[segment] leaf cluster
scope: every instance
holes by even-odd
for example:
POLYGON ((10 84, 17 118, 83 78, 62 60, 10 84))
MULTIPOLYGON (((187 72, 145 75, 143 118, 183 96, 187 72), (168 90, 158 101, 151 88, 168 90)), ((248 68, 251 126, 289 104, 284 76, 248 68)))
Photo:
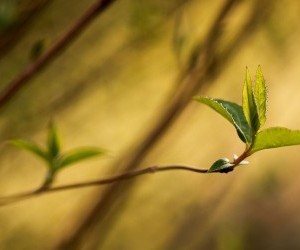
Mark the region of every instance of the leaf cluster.
POLYGON ((300 130, 292 130, 281 127, 272 127, 267 129, 261 130, 266 121, 267 99, 267 95, 266 82, 260 66, 257 67, 255 82, 252 81, 248 68, 246 68, 246 73, 242 95, 242 105, 220 99, 198 96, 193 99, 208 106, 217 112, 232 124, 235 128, 239 137, 245 144, 246 148, 243 154, 231 162, 227 159, 219 159, 210 167, 209 172, 227 172, 232 171, 234 167, 241 164, 244 159, 249 156, 258 151, 266 149, 300 144, 300 130))

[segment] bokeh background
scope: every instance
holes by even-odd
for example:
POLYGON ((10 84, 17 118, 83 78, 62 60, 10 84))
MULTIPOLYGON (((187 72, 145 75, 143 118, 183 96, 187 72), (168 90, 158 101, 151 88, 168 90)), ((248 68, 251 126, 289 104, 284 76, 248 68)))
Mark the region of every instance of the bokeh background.
MULTIPOLYGON (((156 165, 184 164, 207 168, 217 159, 241 153, 244 148, 232 126, 220 116, 192 99, 194 95, 206 95, 240 102, 246 65, 254 77, 257 66, 261 64, 268 86, 268 119, 265 127, 278 126, 300 129, 299 103, 300 63, 300 3, 296 1, 247 0, 239 1, 176 0, 170 1, 148 0, 119 0, 111 4, 107 10, 100 14, 45 68, 37 73, 12 99, 1 106, 0 127, 1 144, 0 169, 0 197, 34 189, 42 183, 46 170, 42 162, 25 152, 16 150, 5 142, 12 138, 26 138, 42 144, 46 141, 47 123, 54 118, 61 135, 63 146, 66 151, 78 146, 92 145, 108 149, 108 155, 86 161, 65 169, 58 176, 55 185, 60 185, 103 178, 130 170, 156 165)), ((0 249, 16 250, 23 249, 131 249, 161 250, 174 249, 300 249, 300 191, 299 146, 262 151, 250 157, 250 165, 238 168, 233 173, 205 175, 188 172, 173 171, 142 176, 136 179, 106 186, 86 188, 53 193, 0 207, 0 249)), ((2 90, 42 53, 48 50, 96 0, 69 1, 61 0, 0 0, 0 86, 2 90)))

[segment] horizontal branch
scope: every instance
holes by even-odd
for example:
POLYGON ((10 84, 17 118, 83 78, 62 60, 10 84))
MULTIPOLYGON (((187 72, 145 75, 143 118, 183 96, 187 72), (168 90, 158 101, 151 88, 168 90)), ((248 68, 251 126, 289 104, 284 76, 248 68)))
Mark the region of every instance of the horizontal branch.
POLYGON ((0 197, 0 206, 4 206, 23 200, 34 197, 39 196, 46 194, 55 192, 81 188, 98 186, 110 184, 116 182, 127 180, 139 176, 147 174, 152 174, 158 172, 177 170, 179 170, 200 173, 208 173, 208 169, 200 169, 195 167, 178 165, 171 165, 169 166, 154 166, 130 172, 125 173, 108 178, 92 181, 78 183, 54 187, 44 188, 40 188, 36 190, 18 194, 13 195, 4 197, 0 197))
POLYGON ((0 207, 4 206, 21 201, 26 199, 35 197, 50 193, 61 191, 65 191, 75 189, 105 185, 130 179, 143 175, 148 174, 152 174, 158 172, 179 170, 205 174, 208 173, 227 173, 233 171, 237 166, 241 164, 243 160, 249 156, 250 147, 248 148, 238 157, 232 162, 233 166, 229 170, 225 171, 222 169, 213 172, 209 172, 209 169, 201 169, 196 167, 180 165, 158 166, 153 166, 146 168, 124 173, 111 177, 103 179, 92 181, 83 182, 72 184, 64 185, 53 187, 47 187, 43 186, 35 190, 8 196, 0 197, 0 207))

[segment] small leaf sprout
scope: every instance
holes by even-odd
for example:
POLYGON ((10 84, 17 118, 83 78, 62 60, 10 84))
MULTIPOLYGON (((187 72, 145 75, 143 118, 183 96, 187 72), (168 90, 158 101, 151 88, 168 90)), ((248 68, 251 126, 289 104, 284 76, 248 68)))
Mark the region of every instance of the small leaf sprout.
POLYGON ((11 140, 10 143, 14 146, 27 151, 42 159, 46 164, 48 170, 43 185, 42 183, 41 189, 47 189, 52 184, 57 173, 62 169, 73 164, 85 159, 104 154, 105 152, 104 150, 94 147, 89 147, 79 148, 67 153, 62 153, 61 150, 60 139, 54 122, 50 121, 48 128, 48 133, 47 148, 45 149, 37 144, 33 142, 27 140, 19 139, 11 140))

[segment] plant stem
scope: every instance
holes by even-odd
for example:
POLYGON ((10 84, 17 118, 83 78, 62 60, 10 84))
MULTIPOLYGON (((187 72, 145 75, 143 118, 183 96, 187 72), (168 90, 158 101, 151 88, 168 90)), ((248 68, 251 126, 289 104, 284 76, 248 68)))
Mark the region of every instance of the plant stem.
MULTIPOLYGON (((233 171, 244 159, 248 157, 251 150, 250 148, 244 151, 239 157, 232 162, 234 165, 232 168, 226 171, 222 170, 213 172, 208 172, 210 169, 201 169, 196 167, 190 166, 179 165, 159 166, 153 166, 146 168, 124 173, 111 177, 103 179, 92 181, 83 182, 72 184, 58 186, 54 187, 50 187, 52 179, 48 179, 51 181, 49 184, 47 181, 39 188, 35 190, 23 193, 8 196, 4 197, 0 197, 0 207, 8 205, 22 200, 49 193, 89 187, 105 185, 130 179, 143 175, 148 174, 152 174, 158 172, 179 170, 205 174, 207 173, 227 173, 233 171)), ((50 176, 51 178, 54 176, 50 176)))
POLYGON ((239 156, 239 157, 235 159, 232 163, 232 164, 236 165, 232 168, 234 168, 240 164, 243 160, 250 156, 251 147, 247 149, 239 156))
POLYGON ((0 206, 4 206, 10 204, 26 199, 37 196, 49 193, 68 190, 88 187, 104 185, 110 184, 116 182, 127 180, 141 175, 150 174, 158 172, 177 170, 187 171, 199 173, 207 173, 208 169, 200 169, 195 167, 179 165, 171 165, 169 166, 154 166, 130 172, 125 173, 108 178, 92 181, 85 182, 66 185, 59 186, 55 187, 41 188, 33 191, 4 197, 0 197, 0 206))

